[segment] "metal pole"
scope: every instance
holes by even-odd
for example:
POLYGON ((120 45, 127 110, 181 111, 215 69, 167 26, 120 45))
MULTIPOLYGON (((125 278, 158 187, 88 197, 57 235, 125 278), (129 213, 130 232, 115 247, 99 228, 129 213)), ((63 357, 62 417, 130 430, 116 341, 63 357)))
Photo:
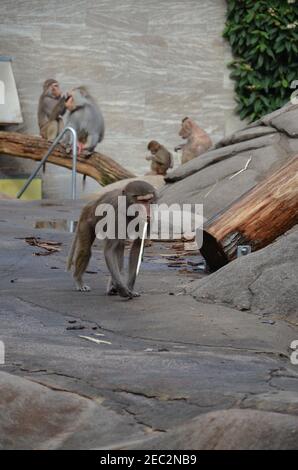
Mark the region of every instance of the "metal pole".
POLYGON ((77 154, 77 135, 75 130, 71 127, 66 127, 57 137, 50 147, 45 155, 40 162, 37 167, 28 179, 17 195, 18 200, 20 198, 36 176, 43 165, 47 160, 49 156, 55 148, 66 132, 71 132, 72 136, 72 161, 73 159, 72 168, 72 199, 75 200, 76 198, 76 176, 77 154))

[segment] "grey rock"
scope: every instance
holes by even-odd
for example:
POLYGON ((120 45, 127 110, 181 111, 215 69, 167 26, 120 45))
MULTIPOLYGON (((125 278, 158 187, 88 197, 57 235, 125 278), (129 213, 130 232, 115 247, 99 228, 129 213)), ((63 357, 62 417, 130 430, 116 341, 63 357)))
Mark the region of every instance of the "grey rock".
POLYGON ((194 282, 187 290, 197 300, 205 300, 231 305, 240 310, 250 310, 256 313, 274 314, 282 318, 298 320, 298 300, 297 289, 298 267, 298 230, 295 229, 280 238, 274 243, 259 251, 233 261, 209 277, 194 282))
MULTIPOLYGON (((0 371, 0 449, 12 450, 49 449, 87 449, 99 442, 108 441, 117 433, 119 437, 130 430, 131 424, 122 426, 122 418, 112 411, 101 406, 102 398, 98 396, 95 400, 68 391, 60 390, 57 384, 52 389, 48 386, 0 371)), ((135 436, 142 436, 141 432, 136 432, 135 436)))
POLYGON ((165 178, 166 184, 160 191, 160 202, 168 204, 177 203, 197 203, 204 204, 204 216, 209 218, 222 210, 271 173, 279 168, 291 158, 298 153, 298 106, 289 103, 282 108, 262 118, 251 125, 219 141, 214 148, 171 172, 165 178), (252 157, 247 170, 233 177, 233 174, 243 168, 250 157, 252 157))
POLYGON ((230 410, 222 410, 205 414, 173 430, 159 436, 139 442, 134 442, 131 447, 129 444, 123 446, 119 445, 118 449, 157 449, 170 450, 172 449, 181 450, 273 450, 277 449, 284 450, 298 450, 298 417, 283 414, 261 411, 232 409, 230 410))
POLYGON ((246 151, 250 151, 278 143, 279 139, 279 135, 269 135, 256 138, 256 139, 238 143, 216 149, 211 150, 188 162, 182 165, 175 170, 171 172, 165 177, 165 181, 172 183, 180 180, 200 171, 210 165, 213 165, 224 160, 239 154, 240 153, 246 151))
POLYGON ((236 132, 229 136, 222 139, 216 144, 216 148, 224 147, 230 145, 241 142, 254 139, 271 134, 273 134, 277 132, 276 128, 263 126, 258 126, 258 127, 242 129, 236 132))
POLYGON ((278 129, 280 131, 285 133, 291 137, 298 137, 298 106, 295 107, 295 108, 288 111, 279 115, 275 118, 271 120, 271 125, 278 129))
POLYGON ((226 207, 243 194, 255 186, 261 179, 265 177, 269 170, 273 171, 282 161, 286 162, 287 158, 287 151, 279 145, 273 145, 245 152, 221 161, 214 165, 210 165, 198 172, 174 184, 168 184, 160 191, 160 203, 172 204, 173 203, 191 203, 203 204, 204 217, 209 218, 226 207), (234 176, 238 171, 245 167, 250 158, 248 169, 234 176))
POLYGON ((297 392, 284 390, 274 390, 274 391, 261 394, 254 395, 250 395, 240 402, 240 408, 245 408, 256 409, 264 411, 272 411, 280 413, 293 414, 298 415, 298 396, 297 392))

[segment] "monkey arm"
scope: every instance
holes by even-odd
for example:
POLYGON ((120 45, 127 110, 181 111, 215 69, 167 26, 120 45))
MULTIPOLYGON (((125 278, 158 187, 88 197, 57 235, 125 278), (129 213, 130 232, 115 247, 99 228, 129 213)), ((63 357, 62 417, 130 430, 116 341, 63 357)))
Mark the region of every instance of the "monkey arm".
POLYGON ((96 146, 99 141, 98 139, 99 139, 98 133, 94 133, 92 134, 88 134, 88 136, 85 144, 84 145, 84 149, 90 151, 88 152, 93 152, 96 146))
POLYGON ((120 241, 116 240, 111 240, 107 239, 105 244, 104 253, 106 263, 111 275, 112 279, 112 283, 114 287, 118 290, 120 296, 128 298, 132 298, 133 296, 132 292, 128 287, 124 285, 121 275, 118 262, 118 252, 121 248, 120 241))
POLYGON ((176 146, 174 150, 176 152, 183 149, 184 148, 186 144, 181 144, 177 146, 176 146))
POLYGON ((58 120, 59 116, 61 116, 66 113, 65 101, 65 97, 61 97, 58 101, 57 103, 52 110, 49 116, 49 120, 58 120))
POLYGON ((138 238, 136 239, 135 239, 133 243, 130 251, 129 262, 129 272, 128 283, 128 287, 132 292, 133 290, 136 278, 136 273, 138 262, 141 246, 142 239, 138 238))
POLYGON ((160 150, 155 154, 156 155, 152 157, 152 161, 160 165, 166 165, 167 161, 167 156, 164 151, 160 151, 160 150))

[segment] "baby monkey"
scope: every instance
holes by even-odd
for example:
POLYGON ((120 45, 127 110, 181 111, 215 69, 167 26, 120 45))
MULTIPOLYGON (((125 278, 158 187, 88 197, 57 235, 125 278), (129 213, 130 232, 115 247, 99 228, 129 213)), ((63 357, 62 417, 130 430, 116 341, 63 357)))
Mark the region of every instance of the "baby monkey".
POLYGON ((151 155, 146 157, 146 160, 151 161, 151 171, 147 174, 160 175, 166 175, 168 169, 173 167, 173 157, 171 153, 162 145, 158 141, 153 140, 148 143, 148 149, 151 153, 151 155))
POLYGON ((128 226, 130 222, 134 220, 136 216, 130 215, 129 209, 133 204, 137 204, 140 209, 149 228, 151 214, 150 205, 156 202, 156 194, 153 186, 144 181, 134 181, 127 184, 125 188, 112 190, 101 195, 97 200, 89 202, 83 209, 77 226, 75 236, 70 251, 67 264, 68 271, 74 263, 74 271, 73 276, 76 284, 77 290, 89 292, 90 288, 84 284, 82 277, 87 268, 91 255, 91 248, 96 236, 96 226, 100 221, 107 219, 107 224, 113 224, 115 237, 107 236, 104 240, 104 254, 106 263, 111 276, 108 284, 107 291, 108 295, 119 295, 130 299, 140 295, 134 291, 134 286, 137 274, 137 269, 142 240, 140 236, 134 239, 130 250, 129 259, 129 269, 127 283, 123 279, 121 273, 123 269, 125 241, 128 237, 128 226), (113 209, 112 212, 114 219, 104 208, 104 215, 95 215, 103 212, 97 209, 107 207, 102 205, 107 205, 113 209), (120 234, 119 224, 118 222, 120 217, 124 217, 124 234, 120 234), (118 198, 125 195, 125 207, 120 206, 118 198))

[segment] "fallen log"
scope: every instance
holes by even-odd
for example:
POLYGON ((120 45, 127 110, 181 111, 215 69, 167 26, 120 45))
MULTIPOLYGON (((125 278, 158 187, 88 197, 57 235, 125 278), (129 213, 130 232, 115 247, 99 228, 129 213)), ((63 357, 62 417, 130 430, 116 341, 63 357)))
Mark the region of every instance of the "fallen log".
MULTIPOLYGON (((38 136, 34 136, 13 132, 0 131, 0 154, 12 157, 25 158, 40 161, 43 157, 51 144, 46 140, 38 136)), ((134 177, 134 175, 112 159, 102 154, 95 152, 87 159, 83 157, 78 157, 77 162, 77 172, 88 176, 94 179, 99 183, 104 186, 111 183, 128 178, 134 177)), ((67 153, 62 145, 58 145, 49 157, 47 162, 70 169, 72 168, 72 155, 67 153)))
POLYGON ((294 157, 285 165, 245 194, 207 222, 204 226, 203 237, 203 245, 200 251, 211 271, 215 271, 223 266, 236 257, 238 245, 249 245, 252 252, 264 247, 298 223, 298 157, 294 157))

